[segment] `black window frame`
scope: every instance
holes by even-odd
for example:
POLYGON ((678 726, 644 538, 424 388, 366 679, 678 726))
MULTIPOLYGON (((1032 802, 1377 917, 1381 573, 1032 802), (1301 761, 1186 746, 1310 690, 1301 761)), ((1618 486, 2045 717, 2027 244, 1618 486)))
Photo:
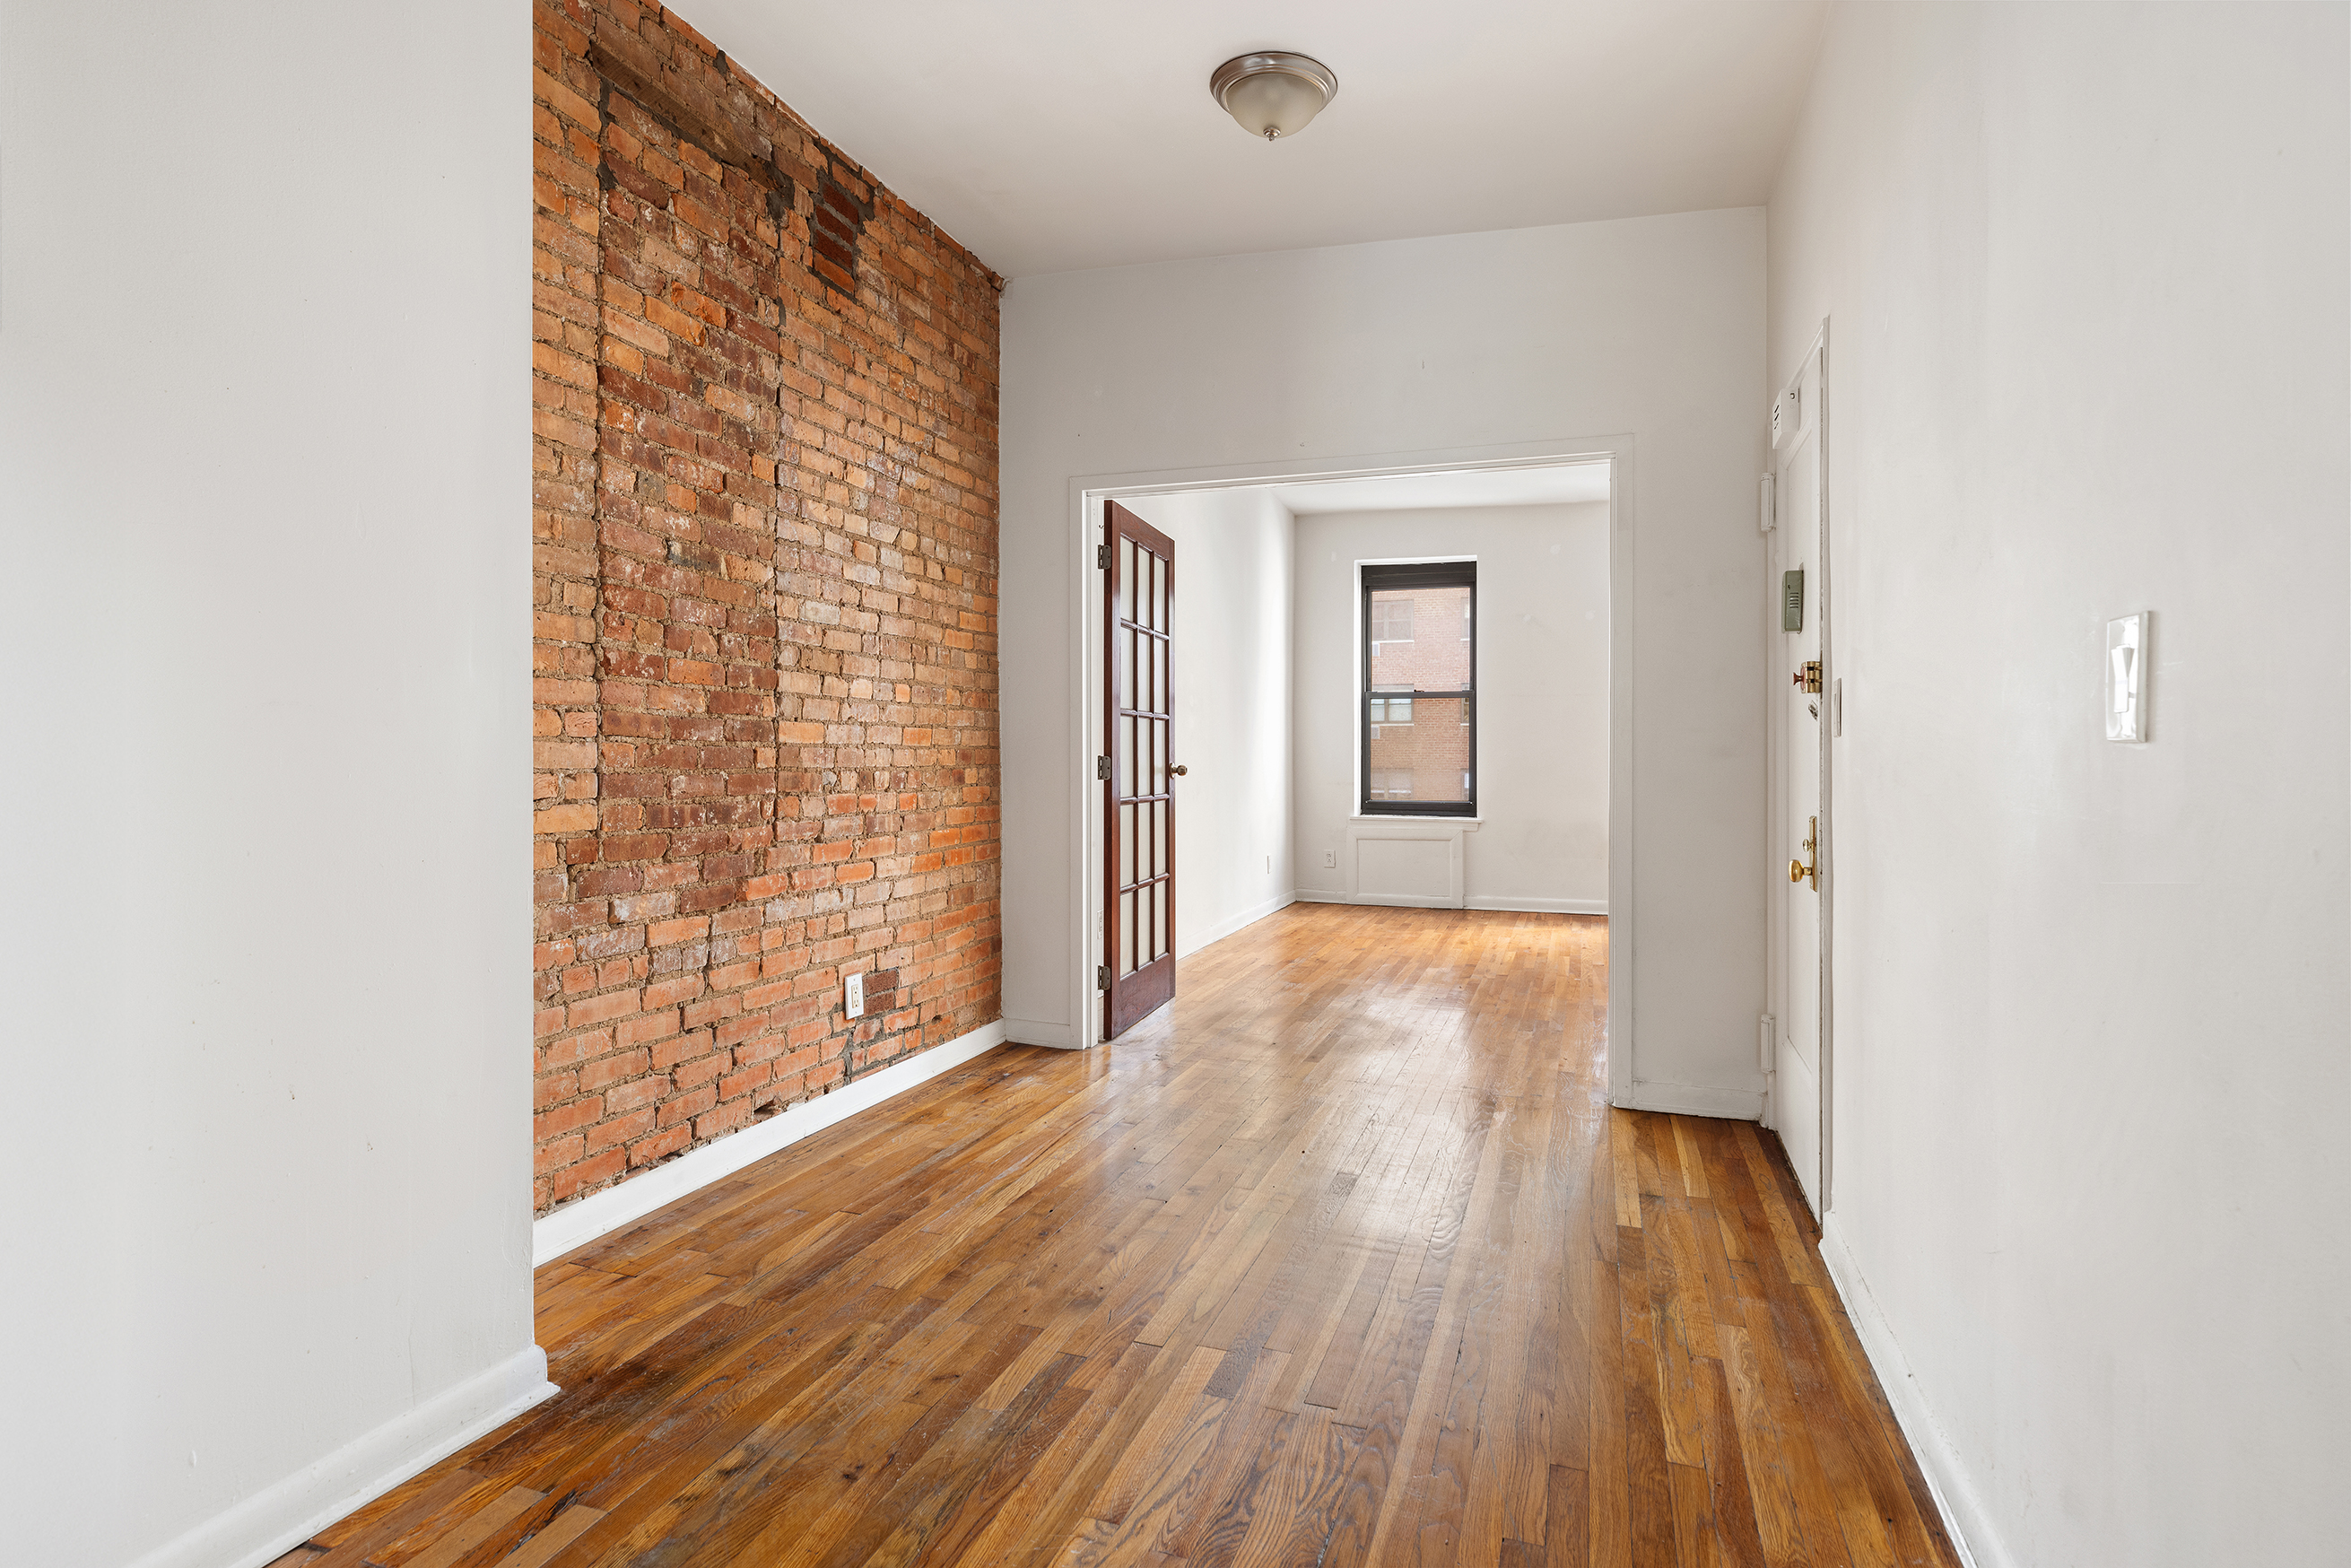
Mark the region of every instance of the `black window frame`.
POLYGON ((1478 674, 1477 640, 1478 603, 1476 563, 1473 559, 1364 565, 1360 568, 1359 638, 1362 644, 1358 686, 1358 816, 1477 817, 1479 782, 1476 689, 1478 674), (1372 682, 1372 603, 1374 591, 1435 587, 1467 587, 1468 597, 1469 653, 1468 683, 1457 692, 1373 690, 1372 682), (1372 700, 1400 695, 1459 697, 1469 730, 1467 800, 1459 800, 1374 799, 1370 748, 1372 700))

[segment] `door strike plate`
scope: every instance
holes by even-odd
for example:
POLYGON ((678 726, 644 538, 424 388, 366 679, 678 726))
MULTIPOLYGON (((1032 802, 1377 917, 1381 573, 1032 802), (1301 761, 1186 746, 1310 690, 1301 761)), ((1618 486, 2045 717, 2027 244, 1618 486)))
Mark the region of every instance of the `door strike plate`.
POLYGON ((1817 694, 1823 690, 1823 673, 1821 661, 1814 660, 1805 662, 1792 676, 1793 685, 1801 691, 1810 694, 1817 694))
POLYGON ((1801 632, 1803 628, 1804 610, 1804 570, 1798 569, 1782 572, 1782 631, 1788 632, 1801 632))

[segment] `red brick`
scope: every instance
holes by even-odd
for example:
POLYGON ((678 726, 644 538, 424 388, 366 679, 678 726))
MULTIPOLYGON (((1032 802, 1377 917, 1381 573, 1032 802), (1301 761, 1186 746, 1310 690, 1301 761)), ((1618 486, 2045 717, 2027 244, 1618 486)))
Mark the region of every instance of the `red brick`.
POLYGON ((610 1119, 587 1129, 585 1135, 586 1147, 590 1153, 617 1145, 622 1145, 654 1129, 656 1112, 649 1106, 626 1115, 610 1119))
POLYGON ((608 1181, 623 1168, 625 1158, 624 1150, 614 1148, 549 1175, 550 1203, 557 1203, 608 1181))
POLYGON ((566 1010, 566 1025, 574 1028, 588 1024, 606 1021, 635 1013, 638 1009, 639 997, 637 991, 630 990, 614 992, 572 1003, 566 1010))
POLYGON ((569 1103, 538 1113, 534 1119, 534 1139, 542 1143, 559 1134, 574 1131, 596 1121, 603 1113, 601 1100, 592 1097, 569 1103))
POLYGON ((674 1087, 664 1076, 652 1076, 618 1084, 605 1091, 603 1101, 605 1113, 609 1116, 618 1116, 662 1103, 670 1093, 674 1087))
POLYGON ((883 1063, 998 1017, 997 523, 998 280, 672 15, 612 0, 536 0, 533 596, 538 1134, 534 1197, 543 1210, 747 1124, 756 1100, 784 1103, 841 1082, 846 1062, 883 1063), (668 72, 684 104, 731 102, 795 171, 794 211, 778 234, 759 190, 717 164, 694 131, 591 102, 589 37, 621 37, 668 72), (852 1028, 838 1015, 838 968, 900 968, 888 1012, 852 1028))

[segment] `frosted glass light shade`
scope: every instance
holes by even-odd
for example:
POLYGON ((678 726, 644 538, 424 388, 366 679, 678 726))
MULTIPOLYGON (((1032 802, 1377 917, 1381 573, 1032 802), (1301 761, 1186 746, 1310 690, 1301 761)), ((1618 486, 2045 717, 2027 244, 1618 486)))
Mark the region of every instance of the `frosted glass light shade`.
POLYGON ((1211 78, 1211 90, 1217 102, 1249 133, 1269 141, 1298 133, 1335 97, 1338 84, 1334 74, 1319 62, 1299 54, 1268 52, 1241 56, 1221 65, 1211 78))

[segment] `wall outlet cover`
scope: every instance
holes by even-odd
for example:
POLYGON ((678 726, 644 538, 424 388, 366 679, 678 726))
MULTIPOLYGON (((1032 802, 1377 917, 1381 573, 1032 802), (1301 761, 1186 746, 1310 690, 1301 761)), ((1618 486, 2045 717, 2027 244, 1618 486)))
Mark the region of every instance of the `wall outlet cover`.
POLYGON ((846 1016, 852 1019, 862 1017, 864 1009, 864 976, 861 973, 847 976, 844 982, 844 1008, 846 1016))

